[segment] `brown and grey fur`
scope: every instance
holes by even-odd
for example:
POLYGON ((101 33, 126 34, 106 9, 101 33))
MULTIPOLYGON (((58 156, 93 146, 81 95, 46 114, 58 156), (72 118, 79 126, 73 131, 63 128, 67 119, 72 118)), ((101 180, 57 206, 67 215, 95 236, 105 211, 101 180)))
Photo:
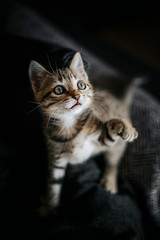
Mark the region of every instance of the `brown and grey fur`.
POLYGON ((40 107, 43 120, 43 129, 46 141, 48 152, 49 165, 48 178, 48 186, 47 195, 45 199, 44 205, 41 209, 41 214, 47 214, 54 211, 59 204, 59 200, 62 184, 62 180, 65 175, 65 170, 68 163, 75 164, 81 163, 85 161, 90 157, 104 151, 106 162, 106 167, 102 178, 101 183, 106 189, 113 193, 117 193, 117 175, 119 162, 126 146, 126 142, 131 142, 137 138, 138 134, 136 130, 132 125, 129 117, 128 104, 123 100, 119 100, 106 91, 98 91, 94 90, 88 78, 80 53, 76 52, 68 68, 63 69, 59 69, 55 72, 50 73, 38 63, 34 61, 30 62, 29 73, 30 79, 35 98, 40 107), (60 95, 56 95, 53 90, 57 85, 61 85, 66 89, 64 93, 60 95), (87 87, 84 91, 77 88, 77 82, 82 79, 87 87), (81 105, 73 107, 78 101, 81 105))

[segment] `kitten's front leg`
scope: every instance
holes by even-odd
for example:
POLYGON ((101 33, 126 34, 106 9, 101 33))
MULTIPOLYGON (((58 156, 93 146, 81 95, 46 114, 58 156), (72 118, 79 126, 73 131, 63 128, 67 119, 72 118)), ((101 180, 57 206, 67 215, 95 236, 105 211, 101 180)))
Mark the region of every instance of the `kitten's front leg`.
POLYGON ((65 161, 64 163, 64 158, 63 161, 58 161, 58 163, 51 163, 49 167, 49 174, 47 184, 47 192, 46 196, 43 200, 42 206, 39 208, 39 212, 41 216, 45 216, 50 215, 57 214, 57 210, 60 204, 60 197, 63 181, 65 175, 66 165, 67 165, 65 161))
POLYGON ((118 191, 117 184, 118 164, 124 152, 126 146, 125 142, 133 142, 138 136, 138 134, 136 130, 132 125, 127 119, 121 119, 115 118, 110 120, 105 124, 106 128, 106 137, 104 141, 105 144, 109 147, 107 151, 105 156, 106 158, 106 165, 104 171, 103 176, 101 180, 101 184, 105 187, 105 189, 111 192, 111 193, 115 193, 118 191), (124 141, 117 142, 118 138, 122 138, 124 141))

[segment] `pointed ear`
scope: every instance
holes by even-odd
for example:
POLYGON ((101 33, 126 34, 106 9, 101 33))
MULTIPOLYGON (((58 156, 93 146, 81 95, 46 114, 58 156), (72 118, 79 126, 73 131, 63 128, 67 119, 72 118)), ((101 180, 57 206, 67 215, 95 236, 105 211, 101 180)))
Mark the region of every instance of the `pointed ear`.
POLYGON ((32 88, 34 92, 35 93, 36 93, 40 90, 42 89, 43 83, 48 76, 51 76, 51 73, 50 73, 41 65, 37 62, 35 61, 31 61, 29 67, 29 76, 32 88))
POLYGON ((86 74, 84 67, 84 64, 80 53, 78 51, 74 56, 71 62, 69 67, 73 74, 76 76, 80 74, 82 75, 83 74, 87 75, 86 74))

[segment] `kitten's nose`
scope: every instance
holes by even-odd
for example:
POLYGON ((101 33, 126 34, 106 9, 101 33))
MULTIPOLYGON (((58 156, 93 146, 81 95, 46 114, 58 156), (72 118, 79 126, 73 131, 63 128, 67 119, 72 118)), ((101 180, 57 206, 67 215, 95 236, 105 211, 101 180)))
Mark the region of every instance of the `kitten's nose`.
POLYGON ((80 94, 76 94, 73 96, 71 97, 78 101, 80 97, 80 94))

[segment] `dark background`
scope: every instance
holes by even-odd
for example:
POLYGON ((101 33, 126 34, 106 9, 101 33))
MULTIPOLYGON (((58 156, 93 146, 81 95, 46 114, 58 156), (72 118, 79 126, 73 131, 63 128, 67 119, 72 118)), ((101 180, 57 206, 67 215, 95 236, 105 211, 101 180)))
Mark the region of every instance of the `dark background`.
POLYGON ((136 1, 127 3, 112 1, 93 1, 92 3, 89 1, 54 1, 50 0, 42 1, 32 1, 22 0, 28 5, 37 10, 46 17, 67 29, 74 30, 82 30, 87 33, 91 34, 95 37, 120 48, 134 57, 152 67, 159 72, 160 72, 160 23, 160 7, 158 2, 150 1, 142 2, 140 1, 136 3, 136 1))
MULTIPOLYGON (((23 0, 18 2, 25 4, 38 12, 43 16, 83 43, 93 51, 101 56, 109 59, 110 63, 112 63, 112 57, 110 58, 110 53, 116 52, 117 56, 117 68, 124 57, 127 61, 131 61, 131 65, 135 65, 134 72, 137 67, 137 74, 144 75, 150 78, 145 88, 150 91, 151 94, 160 99, 159 91, 160 85, 160 8, 160 4, 156 1, 134 1, 129 1, 128 3, 121 1, 106 1, 102 0, 96 1, 62 1, 44 0, 46 1, 31 1, 23 0)), ((116 65, 115 58, 115 53, 114 56, 113 65, 116 65)), ((127 73, 127 62, 126 63, 124 69, 127 73)), ((120 68, 122 71, 122 66, 120 68)))

